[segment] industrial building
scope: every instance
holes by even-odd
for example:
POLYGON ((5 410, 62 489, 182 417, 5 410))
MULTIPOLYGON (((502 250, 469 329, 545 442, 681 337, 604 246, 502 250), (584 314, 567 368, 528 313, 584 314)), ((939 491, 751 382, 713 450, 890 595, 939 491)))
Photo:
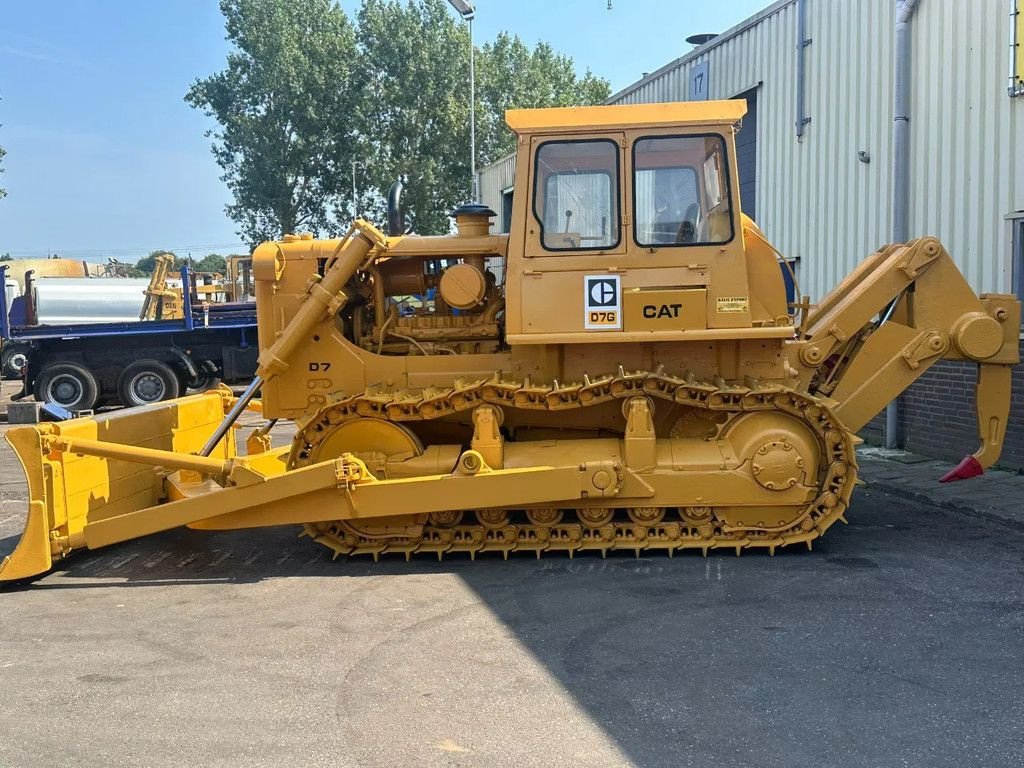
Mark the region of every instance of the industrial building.
MULTIPOLYGON (((823 295, 858 263, 885 243, 930 234, 940 238, 976 291, 1024 294, 1024 151, 1024 73, 1022 0, 857 0, 781 0, 614 94, 609 104, 743 98, 749 107, 738 137, 739 181, 743 205, 782 253, 795 262, 802 292, 814 299, 823 295), (894 97, 905 96, 901 120, 894 120, 894 97), (904 90, 895 89, 902 73, 904 90)), ((908 450, 957 460, 977 442, 972 398, 973 367, 943 360, 901 397, 889 437, 908 450)), ((507 232, 511 210, 513 158, 503 159, 480 171, 481 200, 498 212, 498 226, 507 232)), ((1014 377, 1015 397, 1002 465, 1024 469, 1024 372, 1014 377)), ((870 439, 883 440, 885 418, 880 416, 864 434, 870 439)))

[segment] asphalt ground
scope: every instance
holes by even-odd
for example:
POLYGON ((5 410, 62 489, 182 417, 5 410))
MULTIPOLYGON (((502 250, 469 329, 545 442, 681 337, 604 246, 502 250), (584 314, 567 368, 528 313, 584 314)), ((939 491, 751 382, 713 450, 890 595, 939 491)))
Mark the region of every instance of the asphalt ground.
MULTIPOLYGON (((609 556, 481 558, 338 560, 291 528, 219 533, 179 530, 75 557, 35 583, 0 592, 0 766, 786 766, 1019 766, 1024 764, 1024 534, 1017 528, 868 489, 857 490, 849 526, 837 526, 813 549, 743 555, 609 556)), ((24 517, 25 488, 7 446, 0 453, 0 554, 13 548, 24 517)))

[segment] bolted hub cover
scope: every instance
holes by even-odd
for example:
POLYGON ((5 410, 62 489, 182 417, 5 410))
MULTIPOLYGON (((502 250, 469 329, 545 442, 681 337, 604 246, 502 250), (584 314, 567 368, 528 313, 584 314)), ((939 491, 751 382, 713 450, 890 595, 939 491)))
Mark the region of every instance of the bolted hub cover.
POLYGON ((804 459, 790 442, 780 441, 773 441, 762 444, 755 453, 751 463, 752 472, 757 482, 763 487, 769 490, 785 490, 796 484, 803 475, 804 459))

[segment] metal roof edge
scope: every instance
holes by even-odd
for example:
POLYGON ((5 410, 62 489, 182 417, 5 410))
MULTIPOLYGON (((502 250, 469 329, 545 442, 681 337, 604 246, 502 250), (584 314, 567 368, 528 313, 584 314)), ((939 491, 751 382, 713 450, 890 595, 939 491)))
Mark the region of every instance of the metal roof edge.
POLYGON ((501 157, 482 167, 477 169, 477 173, 481 174, 492 169, 497 166, 507 162, 511 159, 515 158, 517 152, 512 152, 501 157))
POLYGON ((608 98, 604 103, 612 104, 636 91, 643 86, 672 70, 680 67, 755 26, 765 19, 777 13, 786 7, 797 2, 799 0, 776 0, 772 4, 690 52, 672 61, 637 81, 625 87, 608 98))

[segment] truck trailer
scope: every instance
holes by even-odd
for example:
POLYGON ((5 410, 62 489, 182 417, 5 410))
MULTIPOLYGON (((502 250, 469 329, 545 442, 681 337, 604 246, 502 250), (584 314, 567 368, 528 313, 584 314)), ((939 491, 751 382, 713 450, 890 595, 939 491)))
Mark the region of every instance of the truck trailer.
MULTIPOLYGON (((34 396, 36 400, 56 404, 72 412, 87 411, 102 405, 138 406, 173 399, 190 391, 206 390, 222 381, 229 383, 249 381, 254 373, 257 355, 255 306, 252 302, 204 303, 191 293, 181 304, 181 318, 142 320, 122 316, 104 321, 87 315, 80 319, 63 315, 50 322, 39 310, 39 293, 30 282, 21 296, 5 291, 0 308, 0 363, 3 378, 22 380, 23 387, 14 400, 34 396)), ((96 280, 80 278, 81 287, 62 285, 62 290, 79 293, 83 305, 88 303, 88 289, 97 288, 103 303, 102 288, 96 280)), ((192 285, 188 266, 181 270, 182 286, 192 285)), ((6 268, 0 264, 0 274, 7 283, 6 268)))

